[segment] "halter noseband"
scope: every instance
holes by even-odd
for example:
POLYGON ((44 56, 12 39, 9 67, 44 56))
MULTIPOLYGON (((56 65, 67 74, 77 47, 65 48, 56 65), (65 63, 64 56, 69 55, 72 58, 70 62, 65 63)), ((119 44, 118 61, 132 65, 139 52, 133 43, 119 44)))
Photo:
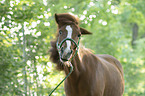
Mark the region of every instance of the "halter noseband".
POLYGON ((74 43, 76 47, 77 48, 73 57, 69 60, 67 61, 70 61, 75 57, 77 53, 79 48, 79 43, 81 38, 80 36, 77 44, 73 39, 69 38, 66 38, 61 41, 59 45, 58 41, 59 43, 59 37, 56 44, 56 45, 60 55, 60 51, 63 44, 66 40, 68 40, 74 43))

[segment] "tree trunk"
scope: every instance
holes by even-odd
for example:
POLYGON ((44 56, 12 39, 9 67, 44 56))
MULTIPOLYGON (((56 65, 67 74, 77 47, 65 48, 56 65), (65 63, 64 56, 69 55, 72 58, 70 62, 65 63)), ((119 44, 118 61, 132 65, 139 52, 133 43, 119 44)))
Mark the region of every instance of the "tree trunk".
POLYGON ((26 65, 26 50, 25 52, 26 44, 26 40, 24 32, 24 24, 22 24, 22 28, 23 36, 23 61, 24 65, 23 69, 24 81, 24 88, 25 96, 27 96, 27 90, 28 86, 27 88, 28 83, 27 78, 26 65))
POLYGON ((132 34, 132 43, 131 41, 133 49, 136 45, 136 42, 135 42, 137 39, 138 35, 138 31, 139 27, 138 27, 137 23, 133 23, 132 34))

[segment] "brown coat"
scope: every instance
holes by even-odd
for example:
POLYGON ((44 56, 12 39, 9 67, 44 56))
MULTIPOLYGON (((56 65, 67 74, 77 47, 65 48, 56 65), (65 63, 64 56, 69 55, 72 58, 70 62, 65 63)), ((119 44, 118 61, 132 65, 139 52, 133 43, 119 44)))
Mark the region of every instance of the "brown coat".
MULTIPOLYGON (((74 68, 74 70, 70 76, 65 80, 65 90, 66 96, 123 96, 124 88, 124 82, 123 71, 122 67, 120 63, 117 59, 112 56, 108 55, 95 55, 89 50, 83 47, 80 47, 78 52, 74 59, 71 62, 74 68)), ((50 50, 50 58, 52 61, 53 62, 57 64, 57 69, 59 70, 63 70, 67 76, 68 72, 69 74, 70 68, 64 65, 60 60, 58 51, 56 47, 56 42, 57 40, 51 42, 51 46, 52 46, 50 50)), ((60 23, 62 24, 58 24, 60 29, 60 26, 63 26, 64 23, 60 23)), ((73 21, 78 22, 74 20, 75 19, 74 16, 72 21, 71 19, 72 23, 73 21)), ((66 19, 67 16, 64 17, 66 19)), ((62 19, 63 16, 61 16, 62 19)))

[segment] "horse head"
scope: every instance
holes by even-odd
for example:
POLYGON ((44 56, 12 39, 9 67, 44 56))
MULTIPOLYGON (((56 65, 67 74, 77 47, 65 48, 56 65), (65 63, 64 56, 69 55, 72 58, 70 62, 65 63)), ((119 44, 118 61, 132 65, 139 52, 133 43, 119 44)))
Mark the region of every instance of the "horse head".
POLYGON ((57 41, 57 48, 60 56, 60 60, 64 62, 67 61, 71 60, 75 55, 77 52, 79 48, 79 42, 81 35, 86 34, 90 34, 92 33, 83 28, 79 27, 78 19, 75 17, 69 14, 63 13, 65 14, 55 14, 55 18, 57 25, 58 23, 57 41))

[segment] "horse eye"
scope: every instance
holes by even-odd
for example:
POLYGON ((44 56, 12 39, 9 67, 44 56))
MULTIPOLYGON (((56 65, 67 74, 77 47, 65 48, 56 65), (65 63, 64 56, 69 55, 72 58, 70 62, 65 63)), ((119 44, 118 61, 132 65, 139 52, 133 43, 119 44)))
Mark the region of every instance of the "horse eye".
POLYGON ((82 35, 80 34, 77 36, 80 37, 82 35))
POLYGON ((62 31, 60 29, 59 34, 62 34, 62 31))

